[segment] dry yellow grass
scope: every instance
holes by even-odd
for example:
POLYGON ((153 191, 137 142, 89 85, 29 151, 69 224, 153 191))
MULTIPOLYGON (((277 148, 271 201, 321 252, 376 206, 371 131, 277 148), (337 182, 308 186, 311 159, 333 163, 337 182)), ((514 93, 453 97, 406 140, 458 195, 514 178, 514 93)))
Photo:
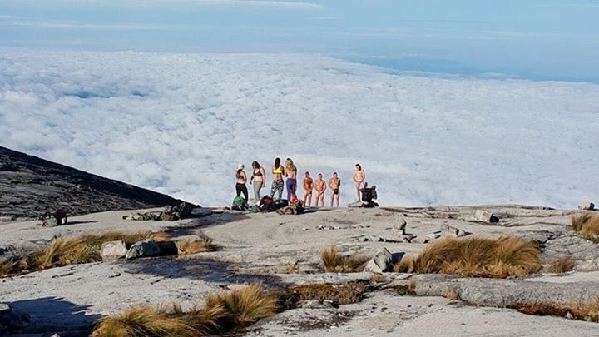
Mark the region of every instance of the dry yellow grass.
POLYGON ((178 253, 180 255, 190 255, 197 254, 203 252, 213 251, 216 250, 216 246, 212 243, 212 239, 204 234, 200 233, 197 238, 179 240, 175 242, 177 247, 178 253))
POLYGON ((133 307, 119 314, 102 319, 92 333, 92 337, 189 337, 215 335, 221 335, 247 326, 263 318, 269 317, 275 313, 277 303, 275 297, 258 285, 250 285, 243 288, 209 295, 203 308, 196 309, 184 313, 178 305, 173 305, 170 310, 147 307, 133 307))
POLYGON ((576 261, 570 256, 564 256, 551 261, 551 262, 548 269, 550 272, 557 273, 564 273, 570 271, 575 267, 576 263, 576 261))
POLYGON ((29 255, 17 261, 8 261, 0 264, 0 277, 2 277, 39 270, 68 265, 95 262, 101 260, 101 245, 105 242, 117 240, 122 240, 129 246, 138 241, 146 239, 153 239, 159 241, 168 239, 168 234, 163 232, 155 233, 148 232, 130 233, 110 232, 98 235, 87 235, 77 238, 69 238, 65 239, 61 238, 52 241, 48 247, 35 251, 29 255))
POLYGON ((217 311, 222 310, 226 314, 223 316, 231 320, 236 327, 245 326, 263 318, 271 316, 275 313, 277 306, 277 302, 273 295, 267 293, 260 285, 251 285, 240 289, 236 289, 222 293, 209 295, 206 299, 205 308, 212 311, 217 311))
POLYGON ((400 273, 411 273, 415 272, 415 269, 416 257, 412 256, 403 256, 401 260, 397 263, 394 266, 394 271, 400 273))
POLYGON ((458 300, 460 299, 460 295, 459 294, 456 290, 452 289, 451 289, 443 296, 446 298, 450 300, 458 300))
POLYGON ((348 282, 343 284, 311 284, 294 286, 290 288, 288 292, 291 296, 295 296, 297 300, 306 300, 331 301, 338 304, 343 305, 356 303, 362 300, 367 289, 367 285, 362 282, 348 282))
POLYGON ((537 246, 533 243, 510 237, 502 237, 496 240, 476 238, 461 240, 450 238, 438 241, 429 245, 415 258, 405 257, 394 269, 399 272, 434 273, 452 274, 473 277, 482 277, 505 278, 509 276, 523 276, 538 272, 542 267, 537 246))
POLYGON ((191 337, 200 336, 201 332, 196 329, 183 319, 181 315, 170 315, 163 311, 149 307, 133 307, 119 314, 102 319, 97 326, 92 334, 93 337, 191 337))
POLYGON ((530 304, 519 304, 510 307, 525 314, 536 315, 549 315, 566 317, 564 316, 570 316, 574 319, 583 320, 587 320, 595 322, 599 322, 599 295, 592 301, 579 301, 574 303, 564 304, 552 304, 554 305, 536 303, 530 304))
POLYGON ((321 253, 321 259, 323 263, 324 268, 326 272, 348 273, 355 272, 359 272, 363 271, 366 264, 369 258, 362 256, 346 256, 339 254, 335 246, 331 246, 324 249, 321 253))
POLYGON ((581 237, 585 239, 590 240, 596 243, 599 243, 599 214, 582 213, 572 215, 571 222, 572 228, 576 231, 580 233, 581 237))

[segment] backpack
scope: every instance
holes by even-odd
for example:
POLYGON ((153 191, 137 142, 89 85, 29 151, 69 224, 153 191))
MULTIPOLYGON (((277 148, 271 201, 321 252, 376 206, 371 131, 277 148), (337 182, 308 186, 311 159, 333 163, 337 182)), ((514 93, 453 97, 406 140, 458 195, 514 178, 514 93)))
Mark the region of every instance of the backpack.
POLYGON ((264 196, 260 201, 260 207, 261 211, 266 212, 270 212, 275 210, 275 204, 273 200, 270 196, 264 196))
POLYGON ((246 204, 245 199, 241 196, 236 196, 233 201, 232 206, 232 210, 242 211, 245 210, 246 206, 246 204))

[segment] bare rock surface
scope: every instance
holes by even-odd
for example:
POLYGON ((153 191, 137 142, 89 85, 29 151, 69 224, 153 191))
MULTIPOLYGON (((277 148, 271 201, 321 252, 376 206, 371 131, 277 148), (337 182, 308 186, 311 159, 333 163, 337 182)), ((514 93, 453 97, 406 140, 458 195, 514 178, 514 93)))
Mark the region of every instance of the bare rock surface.
POLYGON ((35 218, 44 215, 47 211, 66 210, 69 215, 78 215, 102 211, 147 208, 170 205, 179 205, 181 201, 159 193, 81 171, 6 148, 0 146, 0 217, 4 222, 16 219, 35 218))
POLYGON ((184 258, 159 257, 62 267, 9 278, 0 279, 0 300, 32 316, 28 332, 54 332, 87 329, 103 315, 115 313, 135 304, 164 305, 180 303, 184 310, 202 302, 207 294, 241 284, 257 282, 276 290, 292 285, 358 281, 371 282, 372 273, 335 274, 322 272, 320 253, 323 248, 333 245, 343 254, 357 254, 370 257, 386 249, 392 254, 404 252, 408 255, 418 254, 426 245, 421 240, 435 232, 468 233, 466 237, 497 238, 504 235, 511 235, 538 242, 543 260, 548 261, 566 255, 575 258, 576 269, 563 275, 543 273, 524 279, 503 280, 460 278, 439 275, 381 274, 385 278, 367 294, 363 302, 337 307, 308 302, 300 308, 284 312, 261 322, 247 333, 251 336, 383 336, 387 335, 424 336, 436 335, 451 336, 597 336, 598 324, 555 317, 528 316, 503 307, 517 301, 537 300, 559 302, 589 298, 599 293, 599 272, 592 267, 599 257, 598 245, 581 239, 569 227, 571 211, 531 207, 506 206, 460 207, 366 209, 362 208, 322 209, 297 216, 281 216, 275 213, 255 214, 214 210, 199 218, 173 222, 155 221, 126 221, 121 218, 129 211, 105 212, 73 217, 73 225, 41 228, 33 220, 3 224, 0 245, 6 255, 16 246, 26 250, 46 244, 54 237, 69 237, 117 230, 130 232, 168 230, 173 239, 195 237, 200 229, 221 249, 184 258), (459 214, 473 214, 478 208, 499 215, 499 223, 484 223, 463 219, 459 214), (402 296, 393 286, 413 287, 418 296, 402 296), (455 289, 464 301, 451 301, 441 297, 455 289), (401 240, 402 232, 416 237, 410 242, 401 240), (386 240, 363 240, 380 236, 386 240))

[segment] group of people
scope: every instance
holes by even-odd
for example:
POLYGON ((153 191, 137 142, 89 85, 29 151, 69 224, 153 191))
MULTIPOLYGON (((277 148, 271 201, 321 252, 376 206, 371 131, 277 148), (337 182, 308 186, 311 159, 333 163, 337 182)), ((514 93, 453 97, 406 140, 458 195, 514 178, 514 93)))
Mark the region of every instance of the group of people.
MULTIPOLYGON (((324 207, 325 199, 325 192, 328 188, 331 192, 330 203, 331 207, 339 206, 339 201, 341 181, 336 171, 326 183, 322 173, 318 173, 317 178, 314 180, 311 176, 309 171, 305 171, 303 179, 303 202, 305 206, 311 206, 313 198, 313 192, 316 191, 315 202, 314 206, 324 207)), ((280 158, 275 158, 271 171, 273 181, 272 182, 269 196, 275 201, 280 201, 285 187, 287 192, 287 200, 292 203, 298 200, 296 193, 297 187, 297 168, 293 160, 288 157, 282 166, 280 158)), ((235 186, 237 198, 243 194, 246 202, 248 199, 248 190, 246 186, 247 182, 253 185, 254 201, 259 205, 261 198, 261 191, 266 185, 267 181, 265 168, 256 161, 252 161, 252 173, 249 179, 245 171, 245 166, 241 163, 235 172, 236 184, 235 186)), ((360 165, 356 163, 354 171, 353 179, 355 186, 358 200, 361 200, 361 189, 364 188, 366 176, 364 171, 360 165)))

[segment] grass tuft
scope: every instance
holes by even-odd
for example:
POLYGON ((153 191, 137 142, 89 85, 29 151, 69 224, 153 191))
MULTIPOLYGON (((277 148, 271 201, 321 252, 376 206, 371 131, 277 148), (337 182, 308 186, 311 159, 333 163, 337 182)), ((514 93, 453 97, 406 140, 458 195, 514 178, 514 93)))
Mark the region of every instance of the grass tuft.
POLYGON ((510 308, 515 309, 525 314, 534 315, 549 315, 567 317, 571 317, 572 319, 592 321, 595 322, 599 322, 599 295, 594 300, 585 302, 586 301, 579 301, 574 303, 562 304, 544 304, 540 303, 526 304, 519 304, 511 306, 510 308))
POLYGON ((131 308, 119 314, 102 319, 96 327, 92 335, 94 337, 193 337, 201 335, 199 331, 183 319, 181 315, 170 315, 161 310, 145 306, 140 306, 131 308))
POLYGON ((119 240, 124 241, 128 247, 138 241, 149 239, 160 241, 169 239, 168 234, 163 232, 155 233, 150 232, 130 233, 108 232, 100 235, 87 235, 77 238, 60 238, 52 241, 48 247, 35 251, 28 255, 16 261, 6 261, 0 264, 0 277, 4 277, 14 275, 68 265, 79 264, 101 261, 101 247, 104 242, 119 240))
POLYGON ((203 308, 195 308, 188 312, 183 312, 178 304, 168 308, 158 309, 147 307, 133 307, 119 314, 107 317, 101 320, 92 333, 92 337, 188 337, 214 335, 219 335, 238 330, 263 318, 269 317, 275 313, 277 303, 275 298, 258 285, 251 285, 246 287, 216 294, 209 295, 203 308))
POLYGON ((367 290, 367 285, 363 282, 349 282, 342 284, 311 284, 294 286, 289 289, 289 294, 296 297, 296 300, 307 300, 330 301, 340 305, 345 305, 360 302, 363 298, 367 290))
POLYGON ((582 238, 593 241, 595 243, 599 243, 599 214, 583 213, 572 215, 571 220, 571 224, 573 229, 578 232, 582 238))
POLYGON ((453 238, 444 239, 428 245, 417 257, 405 257, 395 266, 394 270, 400 272, 431 273, 438 273, 451 274, 472 277, 481 277, 504 278, 511 276, 523 276, 538 272, 542 268, 538 248, 534 243, 511 237, 502 237, 497 240, 474 238, 461 240, 453 238))
POLYGON ((551 272, 556 273, 565 273, 570 271, 573 270, 576 265, 576 261, 570 256, 563 256, 552 261, 549 266, 548 270, 551 272))
POLYGON ((347 256, 339 254, 335 246, 331 246, 324 249, 321 253, 321 258, 326 272, 349 273, 355 272, 359 272, 363 271, 365 266, 369 259, 369 258, 362 256, 347 256))
POLYGON ((213 244, 212 239, 203 233, 199 233, 198 238, 179 240, 175 242, 178 250, 178 255, 192 255, 197 254, 203 252, 215 251, 217 247, 213 244))

